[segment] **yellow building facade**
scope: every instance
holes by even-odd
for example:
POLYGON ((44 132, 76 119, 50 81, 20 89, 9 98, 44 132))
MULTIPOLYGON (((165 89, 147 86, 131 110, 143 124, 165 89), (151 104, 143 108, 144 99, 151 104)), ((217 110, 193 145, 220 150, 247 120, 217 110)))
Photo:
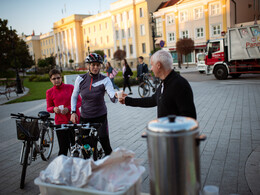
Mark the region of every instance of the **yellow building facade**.
MULTIPOLYGON (((248 21, 249 19, 258 17, 258 12, 252 12, 251 17, 240 12, 238 17, 236 12, 241 8, 244 7, 244 12, 249 13, 247 12, 251 9, 249 5, 251 5, 249 0, 238 0, 236 6, 233 1, 229 0, 170 0, 170 1, 162 3, 157 11, 153 14, 156 21, 156 35, 157 33, 156 43, 158 48, 161 41, 166 42, 163 49, 169 51, 172 55, 176 65, 178 62, 178 58, 176 50, 176 43, 179 39, 184 37, 193 39, 195 44, 195 51, 182 59, 183 62, 195 63, 196 61, 195 57, 197 53, 205 51, 207 40, 217 39, 222 38, 221 32, 226 31, 231 27, 235 27, 235 23, 248 21)), ((258 4, 256 4, 254 9, 256 9, 258 4)))
POLYGON ((40 36, 38 35, 35 36, 31 35, 26 37, 25 36, 21 38, 26 42, 26 43, 28 47, 29 53, 32 57, 32 58, 35 62, 36 64, 38 60, 38 59, 42 58, 41 53, 40 36))
POLYGON ((55 52, 54 47, 55 49, 54 34, 52 30, 51 32, 50 32, 40 35, 41 54, 41 58, 43 59, 51 56, 55 56, 55 52))
POLYGON ((115 62, 113 59, 113 53, 119 49, 126 51, 126 58, 130 66, 135 67, 137 64, 137 58, 142 55, 145 59, 145 63, 149 63, 149 58, 150 54, 153 49, 152 40, 152 35, 150 21, 150 12, 153 12, 159 5, 163 1, 157 0, 120 0, 110 4, 110 9, 106 11, 90 17, 84 18, 82 23, 84 42, 83 41, 84 46, 85 56, 90 52, 97 50, 103 50, 106 56, 106 60, 111 61, 114 66, 121 67, 120 62, 115 62))
POLYGON ((77 15, 75 14, 68 17, 62 19, 54 23, 53 26, 54 40, 55 46, 54 51, 56 58, 56 64, 64 68, 72 68, 73 65, 73 67, 82 65, 84 62, 84 50, 83 39, 82 20, 90 15, 77 15), (70 63, 70 60, 73 60, 73 63, 70 63))

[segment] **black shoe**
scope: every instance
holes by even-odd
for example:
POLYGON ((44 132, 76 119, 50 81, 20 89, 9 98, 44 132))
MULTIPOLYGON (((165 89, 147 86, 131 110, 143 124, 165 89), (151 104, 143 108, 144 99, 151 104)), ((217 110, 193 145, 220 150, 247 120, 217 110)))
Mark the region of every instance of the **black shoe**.
POLYGON ((132 95, 134 93, 131 92, 127 95, 132 95))

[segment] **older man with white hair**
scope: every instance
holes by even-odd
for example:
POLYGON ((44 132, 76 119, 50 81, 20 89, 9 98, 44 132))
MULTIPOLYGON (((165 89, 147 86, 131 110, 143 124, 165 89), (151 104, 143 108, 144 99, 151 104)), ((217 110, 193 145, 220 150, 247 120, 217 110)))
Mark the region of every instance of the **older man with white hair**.
POLYGON ((172 68, 173 59, 169 52, 163 50, 159 50, 151 56, 151 63, 152 67, 151 69, 154 73, 156 77, 159 77, 162 81, 156 92, 151 97, 141 98, 133 98, 127 97, 127 95, 123 93, 123 98, 119 98, 119 102, 127 106, 142 107, 152 107, 157 106, 157 117, 164 117, 170 115, 184 116, 191 117, 196 119, 196 111, 193 99, 193 93, 190 85, 187 80, 180 75, 175 72, 172 68))

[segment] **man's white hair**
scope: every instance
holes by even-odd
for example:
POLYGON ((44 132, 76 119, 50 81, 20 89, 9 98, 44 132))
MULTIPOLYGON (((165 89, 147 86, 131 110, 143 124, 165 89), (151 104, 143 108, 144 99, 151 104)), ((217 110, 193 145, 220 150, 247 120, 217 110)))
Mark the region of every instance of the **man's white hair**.
POLYGON ((156 52, 152 55, 151 59, 153 62, 155 64, 159 62, 163 65, 164 69, 167 70, 172 69, 173 61, 173 59, 171 55, 168 51, 162 50, 160 50, 156 52))

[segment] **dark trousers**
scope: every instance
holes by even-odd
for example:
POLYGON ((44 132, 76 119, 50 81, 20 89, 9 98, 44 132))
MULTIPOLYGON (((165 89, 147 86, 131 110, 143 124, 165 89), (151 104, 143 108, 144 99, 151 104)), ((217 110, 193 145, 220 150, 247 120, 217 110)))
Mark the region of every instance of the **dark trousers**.
POLYGON ((128 88, 131 93, 131 89, 129 81, 129 77, 124 77, 124 84, 123 91, 125 91, 125 88, 128 87, 128 88))
POLYGON ((102 126, 98 129, 98 133, 101 145, 105 153, 105 155, 110 155, 112 151, 112 149, 110 143, 108 129, 107 114, 104 115, 99 117, 93 118, 86 118, 80 117, 80 123, 102 123, 102 126))
POLYGON ((56 132, 56 133, 58 141, 59 147, 59 151, 58 155, 62 155, 63 153, 63 155, 67 156, 67 154, 70 148, 70 146, 75 144, 75 133, 69 130, 59 130, 57 131, 56 132))

